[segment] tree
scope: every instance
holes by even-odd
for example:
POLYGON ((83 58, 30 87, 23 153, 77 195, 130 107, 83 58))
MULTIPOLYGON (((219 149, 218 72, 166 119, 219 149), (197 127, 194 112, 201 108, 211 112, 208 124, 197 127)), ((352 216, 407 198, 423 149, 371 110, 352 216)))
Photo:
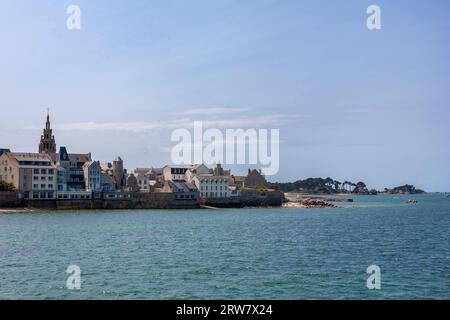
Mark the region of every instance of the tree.
POLYGON ((0 181, 0 191, 14 191, 15 189, 14 185, 11 183, 6 182, 4 181, 0 181))

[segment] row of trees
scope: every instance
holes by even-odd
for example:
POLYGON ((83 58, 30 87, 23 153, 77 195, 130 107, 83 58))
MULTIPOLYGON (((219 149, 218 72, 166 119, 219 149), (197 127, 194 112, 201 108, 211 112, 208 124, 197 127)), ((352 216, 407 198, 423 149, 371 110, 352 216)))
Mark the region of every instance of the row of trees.
POLYGON ((292 191, 296 191, 312 193, 326 193, 330 194, 335 193, 367 193, 374 192, 374 190, 369 191, 366 186, 365 182, 359 182, 355 183, 348 181, 340 182, 329 177, 327 178, 310 178, 303 180, 299 180, 292 183, 272 183, 271 186, 280 190, 287 192, 292 191))

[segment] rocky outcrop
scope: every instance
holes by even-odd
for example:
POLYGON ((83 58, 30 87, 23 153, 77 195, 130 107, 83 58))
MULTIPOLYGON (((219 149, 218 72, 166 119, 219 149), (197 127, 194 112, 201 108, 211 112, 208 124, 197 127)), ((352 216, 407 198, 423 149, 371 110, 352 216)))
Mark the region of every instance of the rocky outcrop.
POLYGON ((325 201, 324 199, 314 198, 305 198, 298 200, 294 201, 290 201, 283 204, 284 209, 285 208, 333 208, 337 206, 325 201))
POLYGON ((390 189, 385 188, 384 193, 391 194, 422 194, 426 192, 420 189, 416 189, 415 186, 406 184, 406 185, 401 186, 390 189))

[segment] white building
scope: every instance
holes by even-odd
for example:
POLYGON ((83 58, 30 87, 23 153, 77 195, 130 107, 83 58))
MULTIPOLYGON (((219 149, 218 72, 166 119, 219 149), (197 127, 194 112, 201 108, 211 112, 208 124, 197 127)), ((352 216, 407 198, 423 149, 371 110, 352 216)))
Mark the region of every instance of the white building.
POLYGON ((200 197, 205 199, 216 198, 229 198, 231 194, 230 189, 229 190, 231 178, 227 176, 215 176, 211 174, 202 174, 200 175, 194 175, 191 181, 195 186, 199 189, 200 197))

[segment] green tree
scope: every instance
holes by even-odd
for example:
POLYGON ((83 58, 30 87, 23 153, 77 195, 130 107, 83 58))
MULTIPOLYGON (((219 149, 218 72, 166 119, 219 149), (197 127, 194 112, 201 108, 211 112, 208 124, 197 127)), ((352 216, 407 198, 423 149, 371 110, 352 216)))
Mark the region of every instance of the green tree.
POLYGON ((11 183, 6 182, 4 181, 0 181, 0 191, 14 191, 15 189, 14 185, 11 183))

